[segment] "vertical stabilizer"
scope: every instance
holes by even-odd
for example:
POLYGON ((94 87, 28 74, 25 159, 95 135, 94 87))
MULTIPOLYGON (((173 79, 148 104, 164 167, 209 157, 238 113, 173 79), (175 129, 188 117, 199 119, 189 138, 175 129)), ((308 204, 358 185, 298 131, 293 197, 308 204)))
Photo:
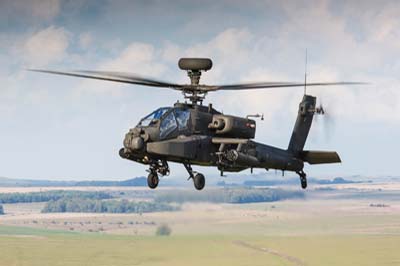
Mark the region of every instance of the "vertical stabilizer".
POLYGON ((303 150, 312 122, 316 104, 316 97, 308 95, 304 95, 302 100, 299 105, 299 109, 297 119, 293 131, 288 148, 288 150, 297 155, 303 150))

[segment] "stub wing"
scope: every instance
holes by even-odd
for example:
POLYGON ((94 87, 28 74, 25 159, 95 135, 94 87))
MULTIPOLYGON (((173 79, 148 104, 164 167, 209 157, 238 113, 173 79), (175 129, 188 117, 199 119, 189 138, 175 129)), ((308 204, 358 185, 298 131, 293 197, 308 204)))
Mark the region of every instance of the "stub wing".
POLYGON ((310 164, 322 164, 335 163, 339 163, 342 161, 341 160, 337 152, 333 151, 302 151, 301 154, 301 159, 306 162, 310 164))

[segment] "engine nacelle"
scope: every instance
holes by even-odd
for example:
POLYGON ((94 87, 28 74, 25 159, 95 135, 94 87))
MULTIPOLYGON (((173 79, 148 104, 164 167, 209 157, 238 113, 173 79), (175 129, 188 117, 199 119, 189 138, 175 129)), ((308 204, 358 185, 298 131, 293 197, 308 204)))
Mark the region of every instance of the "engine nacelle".
POLYGON ((213 129, 217 135, 222 135, 226 137, 243 138, 254 138, 256 129, 256 122, 250 119, 232 116, 224 115, 213 115, 212 122, 208 126, 208 128, 213 129))

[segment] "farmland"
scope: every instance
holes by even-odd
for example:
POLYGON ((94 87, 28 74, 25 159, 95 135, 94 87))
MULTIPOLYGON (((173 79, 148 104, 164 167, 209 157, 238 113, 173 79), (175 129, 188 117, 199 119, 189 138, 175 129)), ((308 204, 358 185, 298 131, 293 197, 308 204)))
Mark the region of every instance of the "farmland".
POLYGON ((400 244, 400 201, 395 197, 397 190, 376 191, 372 188, 366 194, 349 192, 348 189, 329 191, 310 190, 304 199, 289 199, 284 201, 243 204, 192 202, 183 203, 179 211, 169 212, 132 213, 40 213, 45 203, 29 203, 3 204, 6 214, 0 217, 0 248, 1 252, 0 265, 254 265, 396 265, 400 263, 398 248, 400 244), (170 236, 155 236, 156 228, 162 224, 167 224, 173 232, 170 236), (370 194, 372 198, 365 197, 370 194))

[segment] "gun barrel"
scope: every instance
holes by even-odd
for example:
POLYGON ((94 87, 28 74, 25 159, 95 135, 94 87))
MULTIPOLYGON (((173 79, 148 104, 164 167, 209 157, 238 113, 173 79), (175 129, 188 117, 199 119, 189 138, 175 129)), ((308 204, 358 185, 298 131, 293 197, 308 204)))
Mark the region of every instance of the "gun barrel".
POLYGON ((226 152, 226 157, 229 161, 234 162, 239 165, 257 166, 260 164, 259 160, 255 157, 254 156, 243 153, 236 150, 230 150, 226 152))

